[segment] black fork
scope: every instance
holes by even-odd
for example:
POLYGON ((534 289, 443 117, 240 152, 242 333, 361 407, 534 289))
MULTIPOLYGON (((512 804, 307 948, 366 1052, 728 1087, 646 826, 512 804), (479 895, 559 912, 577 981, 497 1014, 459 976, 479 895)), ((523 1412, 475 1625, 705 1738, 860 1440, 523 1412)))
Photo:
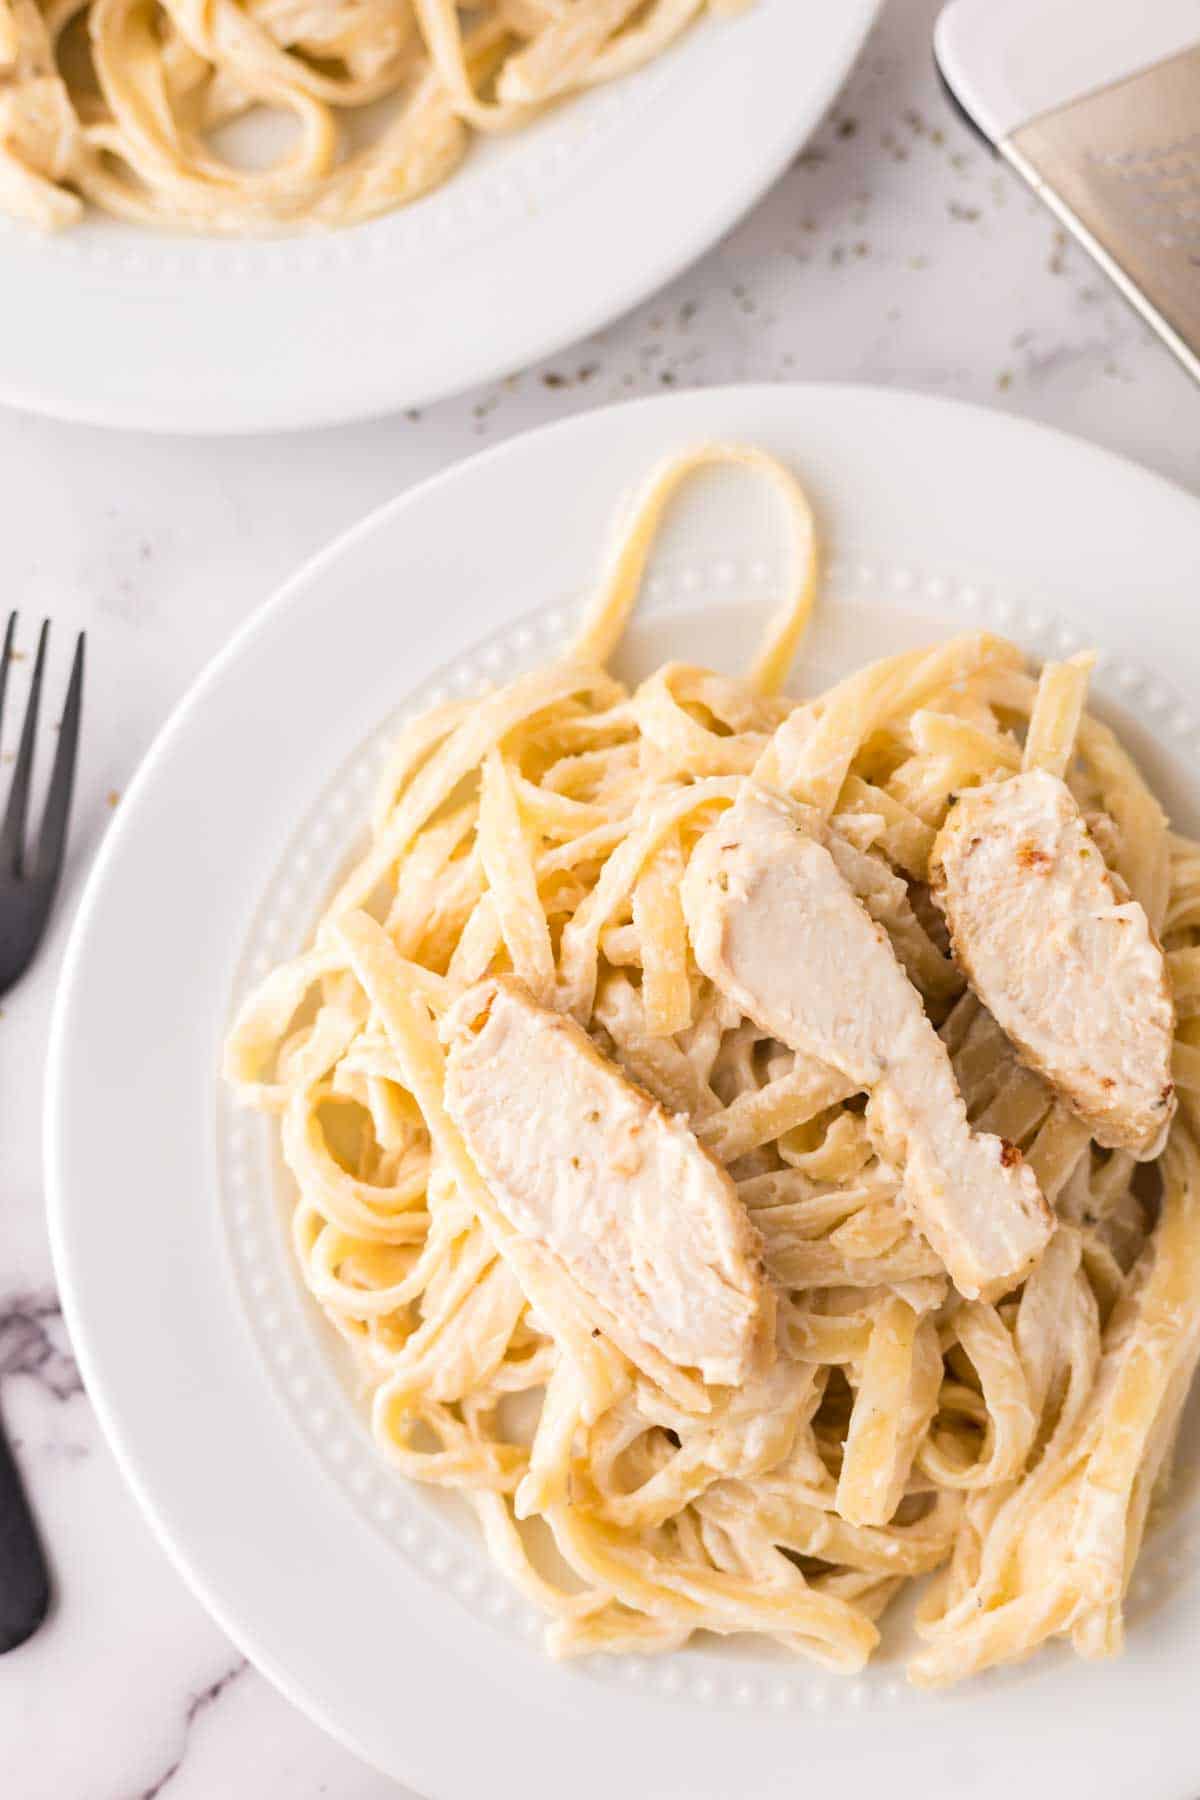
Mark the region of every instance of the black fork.
MULTIPOLYGON (((62 870, 77 755, 82 700, 84 636, 78 637, 42 821, 33 842, 26 844, 35 742, 49 630, 47 621, 42 626, 12 780, 0 830, 0 995, 9 990, 29 966, 45 929, 62 870)), ((46 1560, 12 1451, 0 1425, 0 1654, 18 1646, 36 1631, 50 1607, 50 1580, 46 1560)), ((0 722, 2 726, 8 671, 13 658, 17 614, 10 614, 0 657, 0 722)))
MULTIPOLYGON (((67 827, 74 782, 81 711, 84 658, 83 633, 77 642, 41 826, 32 845, 26 842, 35 742, 49 630, 48 620, 41 627, 28 701, 8 798, 0 830, 0 996, 27 970, 46 926, 63 866, 67 827)), ((7 677, 13 654, 17 617, 15 612, 9 617, 0 664, 0 723, 2 727, 7 677)))

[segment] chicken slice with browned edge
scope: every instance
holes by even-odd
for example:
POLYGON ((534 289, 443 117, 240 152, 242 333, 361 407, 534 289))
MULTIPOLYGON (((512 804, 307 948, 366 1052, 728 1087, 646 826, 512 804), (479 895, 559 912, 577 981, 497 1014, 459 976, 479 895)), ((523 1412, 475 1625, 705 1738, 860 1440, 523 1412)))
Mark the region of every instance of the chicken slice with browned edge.
POLYGON ((1016 1286, 1036 1261, 1054 1229, 1052 1218, 1032 1171, 1015 1147, 994 1136, 972 1132, 947 1054, 886 935, 855 897, 825 844, 798 828, 793 812, 766 795, 750 788, 696 846, 684 878, 683 902, 697 964, 747 1016, 791 1048, 835 1067, 871 1095, 871 1117, 887 1154, 903 1171, 903 1202, 964 1296, 993 1298, 1016 1286))
POLYGON ((771 1305, 761 1269, 761 1243, 730 1178, 700 1145, 684 1119, 667 1112, 602 1056, 575 1022, 537 1004, 517 980, 501 976, 478 983, 457 1001, 442 1026, 448 1043, 445 1103, 501 1212, 518 1232, 548 1250, 582 1289, 626 1329, 681 1368, 697 1368, 708 1383, 740 1385, 767 1347, 771 1305))
POLYGON ((1170 1071, 1175 1017, 1164 957, 1145 912, 1109 869, 1064 781, 1043 770, 1033 770, 960 793, 934 845, 930 884, 949 926, 955 956, 974 990, 1009 1038, 1021 1059, 1046 1078, 1102 1145, 1148 1158, 1159 1153, 1176 1106, 1170 1071))

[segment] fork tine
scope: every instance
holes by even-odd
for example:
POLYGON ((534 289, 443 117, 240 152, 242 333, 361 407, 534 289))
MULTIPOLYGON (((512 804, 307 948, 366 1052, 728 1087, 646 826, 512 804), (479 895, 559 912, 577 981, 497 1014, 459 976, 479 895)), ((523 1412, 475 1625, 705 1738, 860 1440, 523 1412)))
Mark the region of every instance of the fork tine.
POLYGON ((31 785, 35 738, 49 626, 49 620, 43 622, 8 801, 0 831, 0 869, 19 877, 22 867, 22 853, 31 785))
POLYGON ((2 650, 0 650, 0 729, 3 723, 4 702, 8 671, 12 656, 18 615, 14 610, 9 616, 2 650))
POLYGON ((81 632, 78 637, 71 670, 48 792, 39 832, 34 863, 35 877, 54 886, 61 871, 74 782, 81 715, 86 635, 81 632))

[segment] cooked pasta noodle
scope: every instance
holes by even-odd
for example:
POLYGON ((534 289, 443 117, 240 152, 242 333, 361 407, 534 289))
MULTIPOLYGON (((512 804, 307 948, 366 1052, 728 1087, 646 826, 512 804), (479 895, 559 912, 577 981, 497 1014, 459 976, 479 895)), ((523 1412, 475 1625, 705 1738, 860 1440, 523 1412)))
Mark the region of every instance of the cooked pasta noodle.
MULTIPOLYGON (((465 1495, 497 1563, 545 1614, 553 1652, 673 1650, 696 1632, 759 1633, 836 1669, 858 1670, 878 1643, 878 1618, 905 1582, 926 1574, 913 1679, 942 1684, 1064 1636, 1089 1657, 1120 1645, 1122 1602, 1154 1498, 1163 1491, 1200 1331, 1200 848, 1177 836, 1114 733, 1086 712, 1087 657, 1028 674, 1015 646, 980 634, 878 661, 806 703, 778 691, 812 605, 817 560, 810 512, 790 473, 755 450, 707 445, 658 471, 631 512, 572 654, 473 702, 454 702, 406 727, 385 770, 365 854, 343 879, 307 950, 269 976, 243 1006, 228 1041, 225 1071, 248 1101, 276 1116, 296 1192, 294 1250, 313 1297, 362 1362, 379 1449, 405 1476, 465 1495), (973 1126, 1021 1148, 1057 1223, 1032 1273, 1000 1300, 963 1299, 908 1212, 902 1182, 849 1078, 770 1039, 698 970, 679 893, 693 845, 752 780, 818 812, 843 839, 849 877, 915 985, 948 1053, 973 1126), (454 999, 480 978, 511 970, 542 1005, 574 1018, 604 1055, 690 1127, 728 1173, 759 1235, 775 1305, 774 1354, 739 1386, 715 1386, 655 1348, 501 1207, 447 1105, 444 1019, 454 999), (1077 1114, 1018 1055, 951 960, 925 885, 933 836, 965 787, 1017 778, 1023 767, 1062 776, 1165 946, 1178 1013, 1174 1069, 1183 1102, 1156 1165, 1095 1145, 1077 1114), (605 668, 632 608, 658 520, 689 469, 716 461, 767 473, 791 514, 797 558, 789 595, 746 679, 670 663, 629 692, 605 668), (525 1521, 548 1525, 555 1557, 532 1549, 525 1521)), ((458 54, 448 14, 438 57, 458 54)))
POLYGON ((474 134, 514 131, 565 97, 626 74, 657 56, 706 9, 723 10, 720 0, 482 0, 465 7, 455 0, 0 0, 0 209, 48 230, 76 223, 87 203, 124 219, 176 229, 231 233, 349 225, 413 201, 448 180, 467 154, 474 134), (273 115, 291 126, 286 148, 265 167, 235 161, 221 151, 221 131, 249 114, 273 115))

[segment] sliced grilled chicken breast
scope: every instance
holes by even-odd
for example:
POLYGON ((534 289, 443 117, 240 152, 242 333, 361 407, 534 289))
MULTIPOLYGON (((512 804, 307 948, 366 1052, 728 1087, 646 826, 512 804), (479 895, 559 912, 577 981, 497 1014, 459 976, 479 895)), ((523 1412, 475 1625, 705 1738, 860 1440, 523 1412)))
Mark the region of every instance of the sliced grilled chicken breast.
POLYGON ((700 1145, 684 1119, 665 1111, 600 1053, 574 1021, 537 1004, 515 978, 499 977, 478 983, 456 1002, 442 1026, 448 1045, 445 1102, 500 1210, 516 1230, 554 1255, 577 1283, 628 1330, 682 1368, 697 1368, 709 1383, 740 1385, 760 1355, 771 1308, 761 1269, 761 1243, 730 1178, 700 1145))
POLYGON ((1165 960, 1145 912, 1110 871, 1065 782, 1046 771, 1033 770, 961 793, 935 843, 931 864, 932 890, 947 919, 956 958, 976 993, 1006 1033, 1023 1061, 1043 1075, 1087 1124, 1098 1144, 1148 1158, 1158 1154, 1175 1109, 1170 1060, 1175 1020, 1165 960))
POLYGON ((1033 1173, 1014 1147, 993 1136, 972 1133, 947 1054, 885 934, 858 902, 824 843, 798 829, 788 809, 750 788, 695 847, 681 890, 694 953, 701 968, 750 1018, 787 1045, 835 1067, 871 1095, 872 1116, 890 1158, 903 1169, 903 1201, 963 1295, 995 1297, 1018 1283, 1040 1255, 1054 1225, 1033 1173))

